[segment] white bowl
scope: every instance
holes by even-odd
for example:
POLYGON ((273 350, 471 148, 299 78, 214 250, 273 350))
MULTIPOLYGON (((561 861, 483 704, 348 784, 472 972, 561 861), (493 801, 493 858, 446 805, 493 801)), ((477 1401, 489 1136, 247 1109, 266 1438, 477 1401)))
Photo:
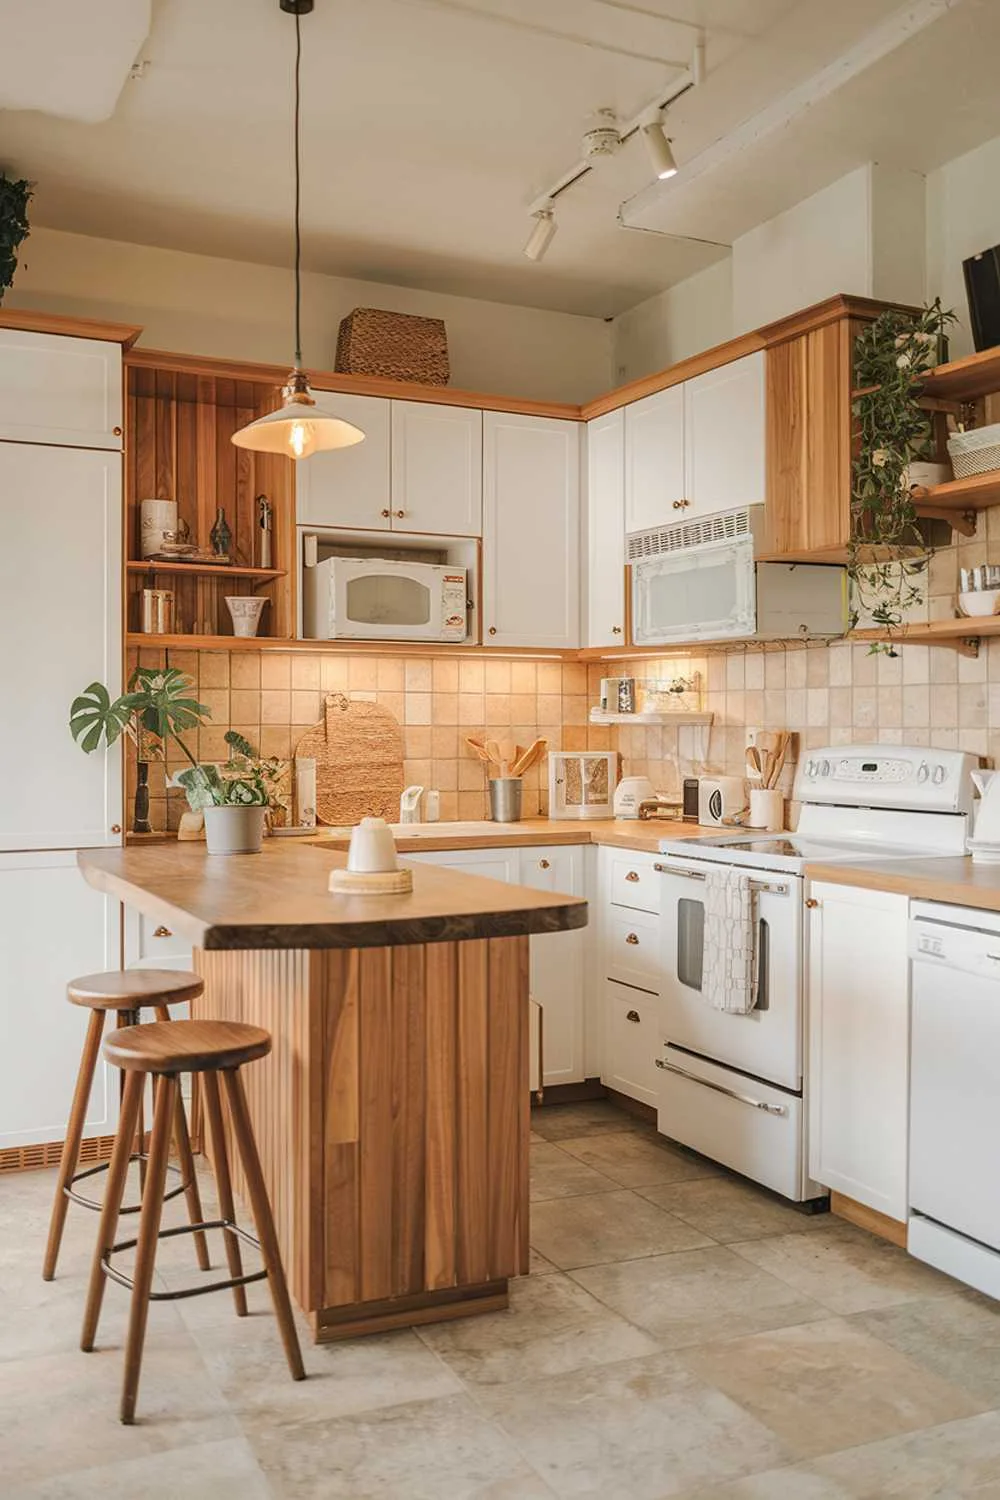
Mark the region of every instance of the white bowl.
POLYGON ((996 613, 998 601, 1000 601, 1000 589, 960 592, 957 597, 958 607, 962 614, 968 617, 977 617, 990 616, 996 613))

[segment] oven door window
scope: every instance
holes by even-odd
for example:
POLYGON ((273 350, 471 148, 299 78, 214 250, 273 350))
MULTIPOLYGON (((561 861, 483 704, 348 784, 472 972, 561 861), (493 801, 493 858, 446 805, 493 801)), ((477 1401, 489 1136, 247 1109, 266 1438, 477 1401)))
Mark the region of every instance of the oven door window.
POLYGON ((425 585, 406 575, 393 573, 385 574, 372 572, 349 580, 346 586, 346 617, 355 624, 401 627, 416 627, 431 625, 431 591, 425 585))
MULTIPOLYGON (((705 907, 701 901, 682 897, 677 904, 676 978, 681 985, 700 993, 703 987, 705 907)), ((764 919, 758 919, 756 931, 757 996, 754 1012, 769 1010, 770 931, 768 922, 764 919)))

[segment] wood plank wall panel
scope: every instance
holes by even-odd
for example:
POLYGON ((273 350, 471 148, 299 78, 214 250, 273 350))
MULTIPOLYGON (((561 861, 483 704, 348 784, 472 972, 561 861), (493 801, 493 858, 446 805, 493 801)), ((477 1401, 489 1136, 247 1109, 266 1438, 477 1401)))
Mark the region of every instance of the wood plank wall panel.
POLYGON ((359 1209, 360 1107, 360 1045, 359 1030, 360 996, 359 952, 355 951, 335 952, 312 956, 312 966, 322 972, 324 1038, 320 1072, 324 1082, 323 1127, 325 1150, 321 1219, 323 1250, 322 1290, 317 1305, 337 1306, 355 1303, 360 1299, 359 1209))
POLYGON ((359 1226, 361 1247, 360 1300, 379 1300, 393 1295, 393 1184, 392 1180, 393 1144, 392 1055, 396 1041, 392 1024, 392 957, 390 949, 371 949, 360 952, 360 1037, 359 1060, 360 1088, 360 1209, 359 1226))
POLYGON ((426 1035, 427 1057, 425 1273, 427 1290, 455 1286, 457 1274, 455 1229, 456 1219, 456 1096, 457 1070, 463 1063, 456 1055, 457 1037, 457 945, 441 943, 426 948, 426 1035))
POLYGON ((392 1012, 392 1108, 393 1130, 392 1155, 392 1285, 394 1296, 425 1286, 425 1206, 427 1183, 424 1125, 427 1107, 426 978, 425 948, 403 947, 392 950, 393 973, 392 1012))
POLYGON ((490 1278, 490 1257, 487 1188, 488 1179, 489 977, 487 940, 463 943, 459 949, 458 1048, 461 1064, 457 1079, 458 1140, 456 1165, 457 1187, 457 1272, 461 1282, 484 1282, 490 1278))
POLYGON ((823 555, 833 560, 846 548, 850 531, 850 323, 832 323, 766 350, 767 417, 766 421, 768 549, 771 556, 803 560, 823 555))
POLYGON ((503 1003, 502 997, 528 992, 528 938, 502 940, 490 939, 488 956, 490 1015, 488 1098, 488 1223, 493 1277, 517 1274, 522 1267, 527 1200, 522 1201, 523 1165, 520 1143, 528 1126, 529 1109, 527 1051, 528 1006, 503 1003))

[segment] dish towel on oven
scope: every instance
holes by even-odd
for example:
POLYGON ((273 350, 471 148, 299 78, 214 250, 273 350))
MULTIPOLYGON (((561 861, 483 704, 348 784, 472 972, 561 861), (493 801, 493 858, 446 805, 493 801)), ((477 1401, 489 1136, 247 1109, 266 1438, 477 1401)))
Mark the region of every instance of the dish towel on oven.
POLYGON ((734 867, 706 869, 702 999, 717 1010, 746 1015, 754 1009, 757 996, 756 974, 754 897, 751 875, 734 867))

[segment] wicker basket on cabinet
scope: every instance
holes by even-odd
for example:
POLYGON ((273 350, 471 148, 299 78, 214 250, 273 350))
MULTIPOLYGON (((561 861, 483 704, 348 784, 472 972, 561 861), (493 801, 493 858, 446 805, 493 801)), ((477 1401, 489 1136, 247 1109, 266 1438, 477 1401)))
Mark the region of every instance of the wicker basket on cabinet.
POLYGON ((357 308, 342 320, 339 328, 335 367, 338 372, 376 376, 431 385, 447 385, 450 373, 446 330, 443 320, 369 308, 357 308))

